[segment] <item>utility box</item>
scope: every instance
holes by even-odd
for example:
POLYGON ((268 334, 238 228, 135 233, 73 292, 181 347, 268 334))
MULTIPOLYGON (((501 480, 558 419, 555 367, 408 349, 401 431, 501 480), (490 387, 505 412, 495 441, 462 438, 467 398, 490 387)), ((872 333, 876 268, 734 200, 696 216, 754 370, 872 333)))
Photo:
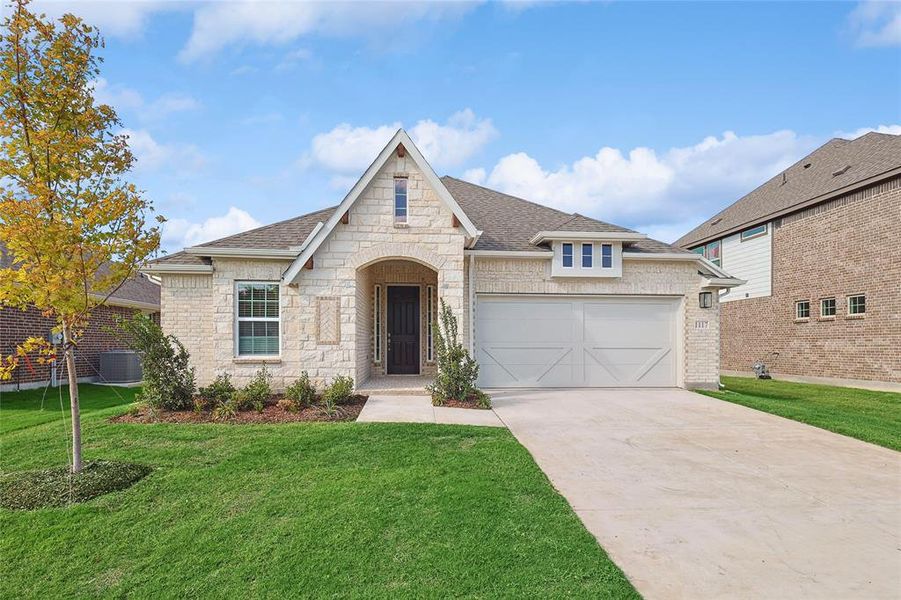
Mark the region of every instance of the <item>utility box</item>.
POLYGON ((129 350, 113 350, 100 353, 100 373, 102 382, 111 383, 129 383, 140 382, 143 378, 140 356, 136 352, 129 350))

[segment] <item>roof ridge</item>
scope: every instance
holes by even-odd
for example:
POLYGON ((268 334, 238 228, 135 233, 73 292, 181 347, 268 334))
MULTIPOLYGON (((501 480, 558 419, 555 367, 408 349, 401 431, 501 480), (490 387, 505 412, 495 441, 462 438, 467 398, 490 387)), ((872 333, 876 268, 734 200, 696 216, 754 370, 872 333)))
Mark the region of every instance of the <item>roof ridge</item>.
POLYGON ((445 178, 450 179, 497 194, 503 195, 516 200, 524 202, 543 209, 553 211, 562 215, 569 216, 574 216, 570 213, 567 213, 558 209, 503 192, 478 184, 452 176, 445 175, 440 178, 443 179, 445 178))
POLYGON ((336 205, 286 219, 264 225, 227 236, 199 244, 195 245, 197 247, 205 247, 251 233, 263 231, 273 227, 310 217, 328 211, 333 211, 338 207, 336 205))

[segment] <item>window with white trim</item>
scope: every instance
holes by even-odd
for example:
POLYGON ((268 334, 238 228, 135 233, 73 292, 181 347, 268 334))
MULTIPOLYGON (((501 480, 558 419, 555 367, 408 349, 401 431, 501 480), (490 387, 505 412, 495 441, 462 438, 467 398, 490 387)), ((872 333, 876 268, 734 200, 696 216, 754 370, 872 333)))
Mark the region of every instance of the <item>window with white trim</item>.
POLYGON ((381 363, 381 317, 381 285, 376 284, 374 287, 373 314, 373 359, 375 363, 381 363))
POLYGON ((848 296, 847 303, 847 311, 848 315, 862 315, 866 313, 866 296, 862 294, 856 295, 848 296))
POLYGON ((795 318, 800 320, 801 319, 808 319, 810 315, 810 302, 807 300, 800 300, 795 302, 795 318))
POLYGON ((707 244, 704 256, 712 263, 718 266, 721 266, 721 240, 717 240, 707 244))
POLYGON ((822 317, 834 317, 836 314, 836 298, 821 298, 820 315, 822 317))
POLYGON ((562 243, 562 266, 568 268, 573 268, 573 243, 562 243))
POLYGON ((602 244, 601 247, 602 268, 612 268, 613 264, 613 248, 612 244, 602 244))
POLYGON ((582 268, 592 268, 593 264, 593 243, 582 243, 581 248, 581 264, 582 268))
POLYGON ((407 223, 408 199, 407 195, 408 185, 408 181, 406 177, 394 177, 394 219, 396 223, 407 223))
POLYGON ((767 234, 767 224, 763 224, 758 226, 745 230, 741 232, 740 237, 741 241, 743 241, 758 237, 767 234))
POLYGON ((275 355, 280 354, 280 323, 279 284, 275 282, 236 282, 236 312, 237 338, 236 343, 238 356, 275 355))
POLYGON ((427 354, 426 358, 428 362, 434 361, 434 352, 433 327, 435 318, 434 311, 434 300, 435 290, 434 286, 427 286, 427 305, 426 309, 427 325, 427 354))

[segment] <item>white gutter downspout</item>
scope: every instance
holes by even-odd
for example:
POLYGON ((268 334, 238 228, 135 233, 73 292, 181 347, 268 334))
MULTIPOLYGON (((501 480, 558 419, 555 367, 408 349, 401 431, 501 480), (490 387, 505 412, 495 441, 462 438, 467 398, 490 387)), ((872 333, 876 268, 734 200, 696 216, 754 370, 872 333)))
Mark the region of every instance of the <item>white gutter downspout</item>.
POLYGON ((470 254, 469 259, 469 316, 469 347, 470 355, 474 355, 474 332, 475 310, 475 285, 476 281, 475 272, 475 263, 476 257, 470 254))

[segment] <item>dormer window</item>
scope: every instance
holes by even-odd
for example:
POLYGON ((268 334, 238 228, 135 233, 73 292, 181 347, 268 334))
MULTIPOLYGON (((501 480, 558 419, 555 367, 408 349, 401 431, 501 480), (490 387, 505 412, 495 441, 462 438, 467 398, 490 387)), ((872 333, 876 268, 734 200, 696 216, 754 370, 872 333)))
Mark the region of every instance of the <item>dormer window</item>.
POLYGON ((612 244, 602 244, 601 247, 602 268, 612 268, 613 264, 613 248, 612 244))
POLYGON ((562 266, 566 268, 573 268, 573 243, 562 243, 562 266))
POLYGON ((581 263, 582 268, 592 268, 593 264, 593 244, 589 243, 583 243, 581 247, 582 250, 581 263))
POLYGON ((407 186, 408 182, 406 177, 394 177, 394 219, 395 223, 407 223, 408 204, 407 199, 407 186))

